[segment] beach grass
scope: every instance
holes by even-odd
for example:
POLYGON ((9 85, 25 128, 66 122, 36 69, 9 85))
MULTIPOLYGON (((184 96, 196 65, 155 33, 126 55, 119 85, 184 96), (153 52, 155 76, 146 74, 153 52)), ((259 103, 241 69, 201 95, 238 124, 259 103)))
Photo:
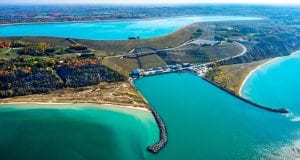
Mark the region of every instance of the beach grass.
POLYGON ((52 104, 59 103, 88 103, 103 104, 107 104, 125 106, 130 106, 137 107, 148 108, 148 106, 144 101, 141 95, 127 82, 109 83, 104 82, 97 85, 75 88, 66 88, 57 90, 49 93, 20 96, 16 97, 4 98, 0 99, 0 103, 34 103, 32 102, 39 103, 48 103, 52 104))
POLYGON ((240 95, 240 90, 243 84, 244 82, 245 84, 245 79, 250 76, 249 74, 258 67, 262 65, 271 60, 272 59, 266 59, 264 60, 251 62, 249 63, 236 64, 230 65, 221 66, 209 72, 206 76, 209 80, 211 80, 216 83, 225 88, 231 92, 235 93, 236 95, 240 95))

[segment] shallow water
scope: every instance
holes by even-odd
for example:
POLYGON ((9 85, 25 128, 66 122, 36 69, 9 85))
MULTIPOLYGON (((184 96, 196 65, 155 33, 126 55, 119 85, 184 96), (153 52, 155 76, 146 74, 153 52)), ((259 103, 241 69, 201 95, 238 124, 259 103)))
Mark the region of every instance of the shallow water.
POLYGON ((243 102, 213 86, 191 73, 173 73, 146 77, 134 81, 136 86, 151 104, 161 115, 167 127, 169 141, 164 149, 156 155, 147 152, 145 148, 158 140, 158 128, 151 114, 143 111, 113 107, 108 107, 89 104, 64 105, 44 108, 48 105, 43 105, 43 109, 38 105, 2 105, 0 111, 0 159, 20 160, 44 159, 54 160, 79 160, 83 159, 96 160, 100 159, 107 160, 121 160, 125 159, 136 160, 167 160, 182 159, 197 160, 201 159, 210 160, 220 159, 225 160, 258 159, 290 160, 300 155, 292 148, 299 146, 300 130, 299 122, 293 121, 287 116, 269 112, 254 107, 243 102))
POLYGON ((299 101, 300 93, 300 52, 296 52, 290 56, 283 57, 269 63, 263 66, 252 74, 246 82, 242 89, 242 96, 250 99, 254 101, 268 106, 277 107, 284 107, 289 109, 293 114, 293 120, 300 121, 300 99, 299 101))
POLYGON ((74 105, 43 105, 41 109, 39 105, 1 105, 0 114, 0 159, 8 160, 84 160, 82 159, 95 160, 143 159, 150 154, 146 151, 146 147, 154 143, 158 138, 158 129, 151 113, 149 112, 126 109, 88 104, 78 104, 74 105))
POLYGON ((81 39, 102 40, 127 40, 131 36, 138 36, 143 39, 147 38, 151 38, 163 36, 175 31, 183 27, 191 24, 197 22, 219 21, 240 20, 257 20, 261 18, 250 17, 230 16, 195 16, 191 17, 167 18, 148 20, 135 20, 113 21, 91 22, 84 22, 80 23, 72 22, 61 23, 39 24, 28 24, 16 25, 0 26, 0 37, 9 36, 43 36, 64 37, 77 38, 81 39))

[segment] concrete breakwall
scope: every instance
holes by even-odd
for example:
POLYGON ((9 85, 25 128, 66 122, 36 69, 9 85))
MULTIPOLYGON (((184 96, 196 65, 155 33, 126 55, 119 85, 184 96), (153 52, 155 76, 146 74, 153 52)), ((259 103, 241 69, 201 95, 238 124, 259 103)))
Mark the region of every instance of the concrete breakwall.
POLYGON ((229 91, 225 88, 205 78, 202 78, 202 79, 211 84, 226 92, 231 95, 241 100, 258 108, 259 108, 272 112, 285 114, 290 112, 287 109, 283 108, 277 108, 279 109, 267 107, 256 103, 242 97, 237 95, 234 93, 229 91))

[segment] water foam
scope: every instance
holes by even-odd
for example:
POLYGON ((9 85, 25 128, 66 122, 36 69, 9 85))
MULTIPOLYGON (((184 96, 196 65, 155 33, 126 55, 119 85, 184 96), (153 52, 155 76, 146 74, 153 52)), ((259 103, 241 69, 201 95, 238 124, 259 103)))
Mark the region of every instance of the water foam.
POLYGON ((261 153, 260 156, 254 157, 254 159, 258 159, 258 160, 262 159, 279 160, 300 160, 300 139, 297 140, 286 144, 274 144, 262 147, 258 147, 260 148, 258 152, 261 153))
POLYGON ((299 122, 300 120, 300 116, 296 116, 292 118, 291 121, 295 122, 299 122))

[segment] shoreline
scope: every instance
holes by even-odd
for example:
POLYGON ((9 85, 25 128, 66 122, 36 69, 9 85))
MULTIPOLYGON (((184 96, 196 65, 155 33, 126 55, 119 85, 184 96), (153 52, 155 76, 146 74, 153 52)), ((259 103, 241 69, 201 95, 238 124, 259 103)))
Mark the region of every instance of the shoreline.
POLYGON ((247 81, 255 71, 256 71, 262 67, 268 64, 278 60, 285 57, 292 56, 296 54, 299 54, 300 52, 300 50, 299 50, 292 52, 290 55, 286 56, 278 57, 271 59, 268 61, 258 66, 250 72, 248 74, 243 81, 243 82, 239 89, 239 96, 243 97, 242 96, 242 94, 241 93, 244 86, 247 81))
MULTIPOLYGON (((96 20, 70 21, 62 21, 44 22, 34 22, 16 23, 4 23, 0 24, 0 27, 3 26, 23 25, 27 25, 42 24, 56 24, 73 23, 77 23, 102 22, 119 22, 130 21, 128 22, 135 21, 154 20, 158 20, 170 18, 178 18, 197 17, 220 17, 218 16, 227 17, 246 17, 248 16, 231 16, 213 15, 185 15, 183 16, 177 16, 165 17, 167 16, 157 17, 139 18, 118 19, 104 20, 96 20)), ((262 20, 267 18, 265 17, 249 17, 250 18, 254 18, 250 20, 228 20, 231 21, 243 21, 262 20)), ((202 21, 205 22, 220 22, 218 21, 202 21)), ((197 23, 201 23, 199 22, 194 22, 197 23)), ((224 20, 220 21, 221 22, 224 20)))
MULTIPOLYGON (((126 109, 133 110, 137 110, 147 112, 152 112, 147 108, 139 107, 129 106, 113 104, 107 104, 89 103, 64 103, 46 102, 6 102, 8 103, 3 102, 5 103, 0 103, 0 110, 2 107, 1 105, 18 105, 25 104, 42 105, 65 105, 82 104, 91 104, 100 107, 102 106, 107 107, 113 107, 126 109)), ((72 107, 67 106, 63 108, 85 108, 83 107, 72 107)), ((38 109, 49 108, 53 108, 51 107, 37 107, 38 109)), ((56 107, 52 107, 55 108, 60 109, 60 107, 56 107)), ((22 108, 21 106, 19 107, 18 106, 15 108, 22 108)), ((33 108, 35 108, 34 106, 33 108)))
POLYGON ((240 87, 239 86, 239 90, 238 94, 240 97, 244 97, 242 95, 242 90, 244 86, 253 73, 258 70, 262 67, 279 59, 283 57, 277 57, 272 59, 271 59, 260 65, 255 68, 249 72, 245 78, 244 79, 240 87))

